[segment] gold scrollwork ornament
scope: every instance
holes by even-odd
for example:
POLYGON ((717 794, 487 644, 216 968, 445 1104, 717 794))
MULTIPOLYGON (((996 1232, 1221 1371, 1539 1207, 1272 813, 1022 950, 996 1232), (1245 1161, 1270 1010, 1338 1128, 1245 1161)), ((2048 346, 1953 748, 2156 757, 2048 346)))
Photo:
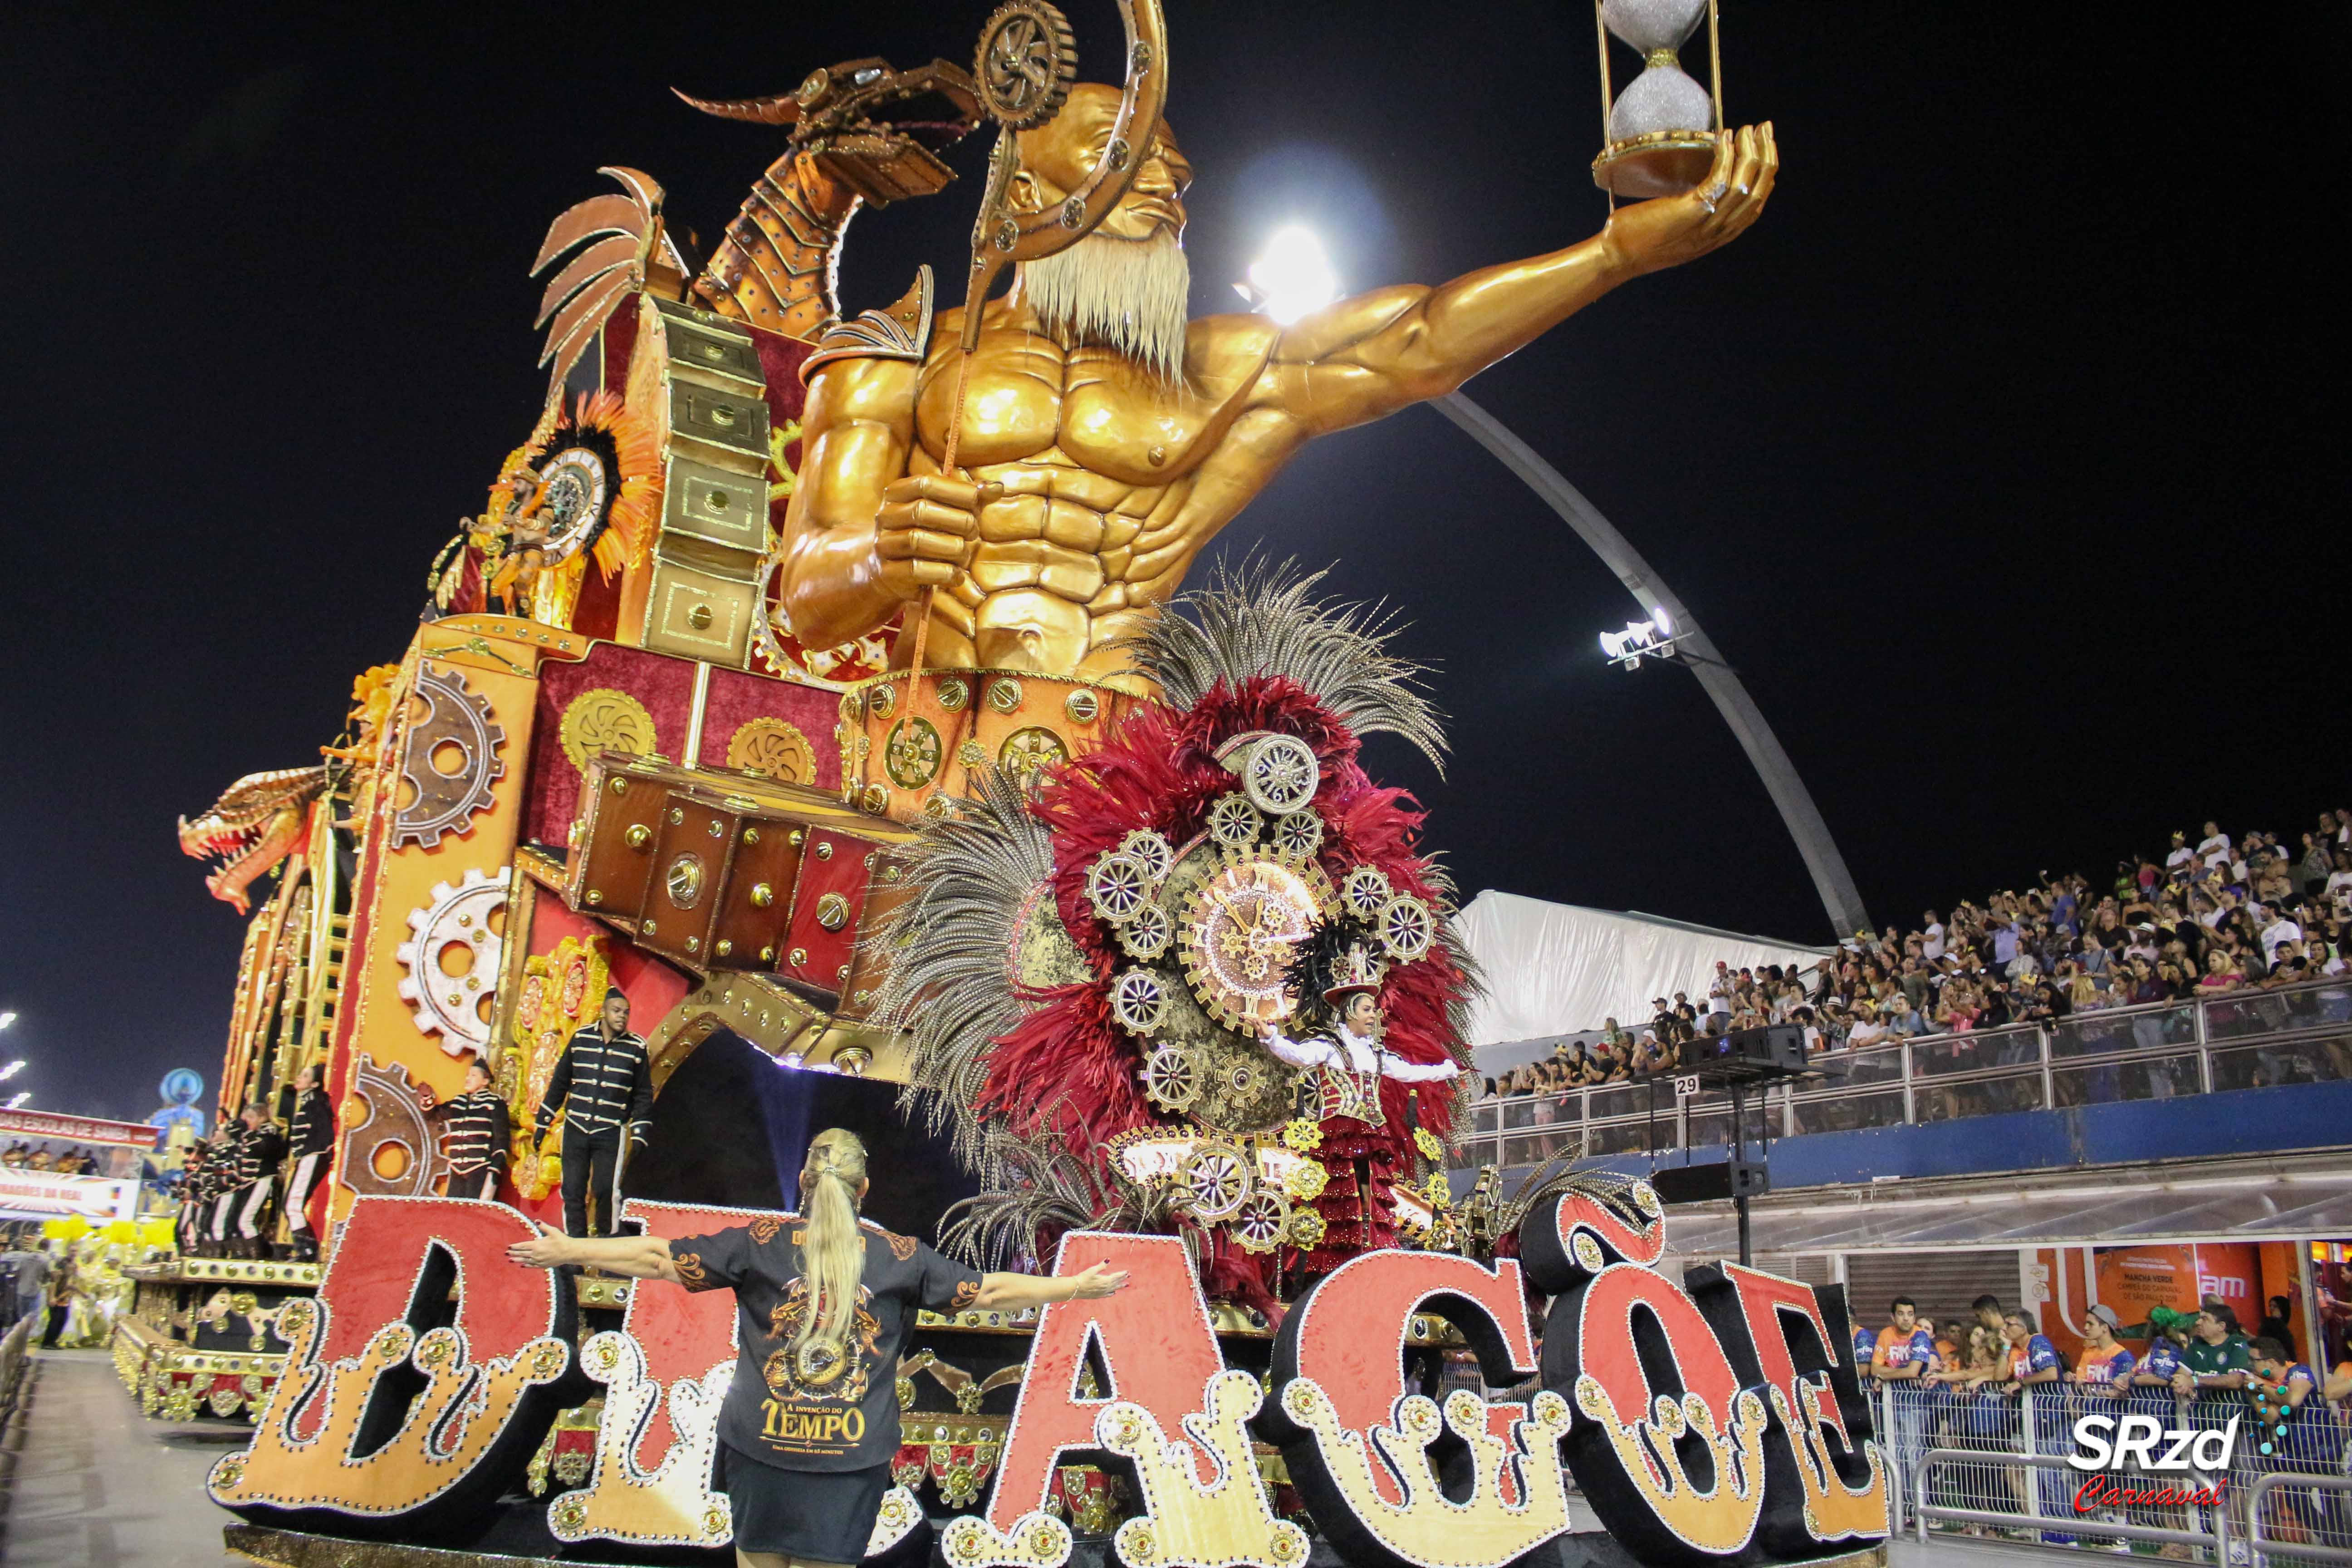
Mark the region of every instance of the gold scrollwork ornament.
POLYGON ((915 789, 929 784, 940 770, 943 748, 938 730, 929 720, 911 716, 899 721, 891 731, 885 749, 885 769, 893 783, 903 788, 915 789))
POLYGON ((756 770, 785 782, 803 784, 814 782, 814 754, 810 741, 797 727, 781 718, 763 716, 748 720, 730 737, 726 765, 736 770, 756 770))
POLYGON ((1069 753, 1066 745, 1054 731, 1039 726, 1030 726, 1014 731, 1003 743, 999 753, 999 765, 1025 785, 1040 772, 1066 763, 1069 753))
POLYGON ((583 775, 590 759, 601 751, 612 751, 639 755, 652 754, 657 747, 657 731, 652 716, 638 698, 613 688, 595 688, 583 692, 567 704, 559 725, 559 741, 567 758, 583 775))

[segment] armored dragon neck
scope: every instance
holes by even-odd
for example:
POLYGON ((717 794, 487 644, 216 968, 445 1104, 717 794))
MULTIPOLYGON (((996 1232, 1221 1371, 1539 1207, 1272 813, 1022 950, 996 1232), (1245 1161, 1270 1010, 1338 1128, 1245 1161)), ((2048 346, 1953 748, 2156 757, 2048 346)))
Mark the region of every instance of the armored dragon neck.
POLYGON ((791 336, 812 337, 823 321, 837 314, 836 273, 843 234, 864 200, 857 192, 821 169, 816 153, 796 149, 777 159, 757 181, 691 289, 700 301, 714 312, 791 336))

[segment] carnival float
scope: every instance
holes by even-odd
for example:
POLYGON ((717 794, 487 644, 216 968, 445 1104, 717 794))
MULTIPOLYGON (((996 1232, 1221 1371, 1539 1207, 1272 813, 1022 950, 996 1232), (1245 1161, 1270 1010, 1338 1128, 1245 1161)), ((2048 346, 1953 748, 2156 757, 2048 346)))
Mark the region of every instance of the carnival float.
POLYGON ((1166 122, 1170 42, 1156 0, 1122 0, 1115 87, 1078 83, 1073 31, 1044 0, 1010 0, 987 22, 971 66, 845 60, 772 98, 688 104, 775 129, 780 149, 708 258, 688 257, 655 178, 631 168, 555 219, 535 259, 548 389, 518 446, 485 466, 485 502, 431 563, 415 640, 354 682, 347 722, 317 763, 249 775, 179 831, 215 894, 250 917, 219 1093, 224 1117, 292 1122, 312 1081, 332 1111, 331 1157, 258 1232, 183 1226, 181 1256, 136 1269, 142 1305, 116 1331, 117 1363, 151 1413, 241 1417, 256 1436, 211 1475, 236 1551, 271 1563, 502 1554, 618 1561, 729 1542, 727 1499, 709 1484, 718 1404, 734 1365, 732 1305, 662 1284, 512 1269, 503 1247, 561 1214, 562 1143, 541 1112, 565 1045, 617 994, 644 1028, 654 1101, 615 1217, 670 1237, 781 1208, 809 1131, 853 1125, 898 1172, 872 1217, 986 1263, 1128 1268, 1144 1288, 1034 1313, 929 1313, 897 1377, 905 1437, 869 1555, 1055 1568, 1076 1551, 1140 1568, 1346 1562, 1498 1568, 1555 1541, 1655 1563, 1836 1557, 1884 1537, 1884 1482, 1838 1295, 1726 1265, 1664 1277, 1664 1210, 1645 1184, 1543 1169, 1505 1195, 1490 1173, 1456 1190, 1445 1157, 1464 1126, 1462 1009, 1476 984, 1412 798, 1366 772, 1362 741, 1387 732, 1442 759, 1441 721, 1381 611, 1328 602, 1313 572, 1253 561, 1183 587, 1192 559, 1305 441, 1446 391, 1623 280, 1714 249, 1756 217, 1777 166, 1769 128, 1733 132, 1673 54, 1709 15, 1699 0, 1606 5, 1603 25, 1648 62, 1619 100, 1595 179, 1630 199, 1601 239, 1433 289, 1381 290, 1285 327, 1256 314, 1186 321, 1180 253, 1188 166, 1166 122), (996 131, 961 301, 938 300, 929 269, 888 307, 852 311, 832 291, 852 217, 950 184, 942 153, 983 125, 996 131), (434 1119, 478 1058, 513 1115, 493 1198, 457 1197, 434 1119))

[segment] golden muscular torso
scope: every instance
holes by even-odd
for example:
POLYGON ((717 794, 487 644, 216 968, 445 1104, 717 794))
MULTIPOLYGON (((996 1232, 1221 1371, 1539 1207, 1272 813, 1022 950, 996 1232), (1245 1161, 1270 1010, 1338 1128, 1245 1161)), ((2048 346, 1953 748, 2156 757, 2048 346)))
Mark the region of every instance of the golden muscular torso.
MULTIPOLYGON (((1186 385, 1167 389, 1115 353, 1092 347, 1071 349, 1021 327, 986 326, 966 375, 957 466, 976 481, 1001 484, 1003 493, 979 510, 980 538, 969 570, 936 595, 924 662, 1102 677, 1123 668, 1123 658, 1105 646, 1138 629, 1139 612, 1175 594, 1195 552, 1247 503, 1297 443, 1277 437, 1270 419, 1258 442, 1234 445, 1273 329, 1253 318, 1219 318, 1192 324, 1186 385)), ((961 311, 942 313, 918 387, 911 473, 938 473, 954 414, 961 311)))

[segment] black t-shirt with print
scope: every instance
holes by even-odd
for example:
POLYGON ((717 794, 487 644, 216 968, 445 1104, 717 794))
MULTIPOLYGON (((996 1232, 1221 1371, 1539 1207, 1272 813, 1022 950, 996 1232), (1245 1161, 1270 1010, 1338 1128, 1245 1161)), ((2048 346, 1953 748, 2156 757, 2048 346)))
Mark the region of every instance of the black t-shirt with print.
POLYGON ((746 1226, 670 1241, 669 1249, 680 1280, 689 1291, 730 1288, 738 1293, 740 1360, 719 1420, 720 1440, 744 1455, 782 1468, 824 1472, 851 1471, 887 1463, 900 1444, 895 1372, 920 1309, 948 1312, 969 1306, 978 1294, 982 1276, 916 1240, 861 1221, 866 1245, 859 1303, 845 1356, 832 1367, 795 1367, 789 1346, 809 1305, 800 1251, 805 1228, 797 1215, 763 1216, 746 1226))

